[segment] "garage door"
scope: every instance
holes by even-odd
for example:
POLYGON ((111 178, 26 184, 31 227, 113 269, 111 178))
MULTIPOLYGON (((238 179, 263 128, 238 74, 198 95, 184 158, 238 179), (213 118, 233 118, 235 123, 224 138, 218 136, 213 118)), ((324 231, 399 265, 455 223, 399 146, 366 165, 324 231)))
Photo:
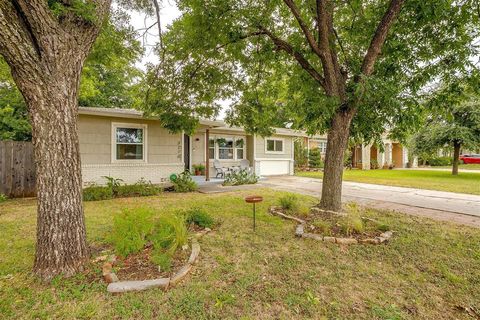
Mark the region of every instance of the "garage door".
POLYGON ((289 174, 290 161, 286 160, 263 160, 261 161, 260 162, 260 175, 264 176, 273 175, 285 175, 289 174))

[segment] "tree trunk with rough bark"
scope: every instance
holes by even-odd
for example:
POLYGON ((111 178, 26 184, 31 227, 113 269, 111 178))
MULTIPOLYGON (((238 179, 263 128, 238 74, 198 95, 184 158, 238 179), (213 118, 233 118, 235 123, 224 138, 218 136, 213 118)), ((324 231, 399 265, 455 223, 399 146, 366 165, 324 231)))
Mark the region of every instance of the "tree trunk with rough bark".
POLYGON ((341 207, 342 182, 344 165, 344 156, 348 145, 348 141, 350 133, 350 127, 354 112, 351 110, 343 112, 339 112, 334 116, 331 127, 328 133, 327 140, 327 151, 325 161, 322 190, 322 194, 320 206, 325 210, 340 211, 341 207))
POLYGON ((452 169, 452 175, 458 175, 458 171, 459 161, 460 152, 461 144, 458 142, 454 142, 454 151, 452 169))
MULTIPOLYGON (((97 22, 87 21, 73 12, 67 12, 61 17, 57 17, 50 11, 47 0, 14 0, 0 2, 0 52, 10 66, 13 77, 27 104, 31 121, 37 176, 38 209, 37 220, 37 239, 34 271, 42 280, 50 280, 57 275, 70 276, 82 270, 89 257, 82 204, 82 185, 79 146, 77 130, 78 92, 82 67, 110 7, 110 0, 95 0, 97 22)), ((67 7, 69 2, 60 2, 67 7)))

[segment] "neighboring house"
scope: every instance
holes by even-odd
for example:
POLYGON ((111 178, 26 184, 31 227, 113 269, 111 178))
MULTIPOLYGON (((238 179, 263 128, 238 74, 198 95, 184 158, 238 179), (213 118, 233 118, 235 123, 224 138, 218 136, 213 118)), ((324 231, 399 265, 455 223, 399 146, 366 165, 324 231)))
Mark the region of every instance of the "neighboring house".
POLYGON ((78 126, 83 179, 84 184, 97 183, 104 183, 103 175, 122 179, 127 183, 133 183, 143 178, 154 183, 164 183, 172 173, 179 173, 197 164, 205 164, 207 159, 207 142, 208 140, 209 172, 211 177, 215 177, 214 160, 218 160, 222 166, 227 167, 239 164, 242 159, 247 159, 256 174, 260 176, 279 175, 292 175, 294 171, 294 138, 304 136, 303 132, 287 129, 276 129, 274 135, 264 138, 260 136, 247 134, 242 128, 229 127, 222 121, 201 120, 198 128, 194 134, 190 136, 181 133, 173 134, 163 127, 158 120, 145 118, 142 112, 130 109, 116 109, 79 107, 78 126))
MULTIPOLYGON (((389 139, 387 135, 382 136, 383 150, 377 144, 358 144, 351 148, 352 158, 352 166, 359 169, 368 170, 376 167, 381 168, 388 167, 392 165, 397 168, 406 168, 409 161, 408 149, 399 142, 394 140, 389 139)), ((313 148, 319 148, 321 152, 322 158, 324 158, 326 152, 327 136, 316 136, 305 138, 307 141, 306 143, 309 150, 313 148)), ((415 157, 410 167, 417 167, 417 158, 415 157)))

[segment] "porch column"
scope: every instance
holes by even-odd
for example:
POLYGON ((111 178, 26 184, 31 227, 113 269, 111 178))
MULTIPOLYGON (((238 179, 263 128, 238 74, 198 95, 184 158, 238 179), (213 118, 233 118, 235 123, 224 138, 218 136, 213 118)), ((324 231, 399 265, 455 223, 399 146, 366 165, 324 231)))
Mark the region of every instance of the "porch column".
POLYGON ((205 159, 206 159, 205 172, 206 178, 205 176, 205 181, 209 181, 210 180, 209 175, 209 154, 209 128, 207 128, 206 131, 206 136, 205 149, 206 155, 205 159))
POLYGON ((370 160, 371 144, 367 145, 362 144, 362 169, 365 170, 370 170, 370 160))

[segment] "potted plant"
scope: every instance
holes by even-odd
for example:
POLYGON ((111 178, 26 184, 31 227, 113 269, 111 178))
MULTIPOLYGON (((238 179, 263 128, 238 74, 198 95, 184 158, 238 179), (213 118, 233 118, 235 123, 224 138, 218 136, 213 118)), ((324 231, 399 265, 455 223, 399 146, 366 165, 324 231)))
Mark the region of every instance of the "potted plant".
POLYGON ((194 174, 196 176, 197 176, 201 175, 200 164, 195 164, 194 166, 193 164, 194 174))
POLYGON ((205 165, 201 164, 200 163, 197 167, 200 172, 200 175, 205 175, 205 165))

